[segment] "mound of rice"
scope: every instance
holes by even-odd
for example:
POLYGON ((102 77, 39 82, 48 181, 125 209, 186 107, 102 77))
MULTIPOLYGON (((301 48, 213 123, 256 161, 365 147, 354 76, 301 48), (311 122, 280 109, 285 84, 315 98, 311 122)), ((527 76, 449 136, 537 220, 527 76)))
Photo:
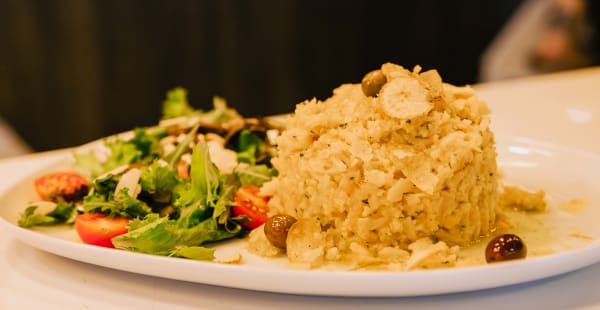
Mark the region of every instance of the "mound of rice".
POLYGON ((387 62, 378 73, 385 75, 385 83, 375 96, 366 96, 359 84, 345 84, 334 90, 333 96, 323 101, 314 99, 301 103, 287 121, 287 128, 278 139, 278 156, 272 161, 280 175, 263 186, 262 193, 272 196, 269 204, 270 214, 287 214, 299 219, 288 234, 287 255, 290 261, 317 266, 327 262, 352 262, 359 267, 380 264, 396 264, 400 269, 429 268, 453 265, 456 261, 457 245, 466 245, 481 238, 494 229, 498 200, 498 182, 494 137, 489 127, 489 108, 476 97, 472 88, 455 86, 444 83, 435 69, 421 73, 418 66, 411 71, 387 62))

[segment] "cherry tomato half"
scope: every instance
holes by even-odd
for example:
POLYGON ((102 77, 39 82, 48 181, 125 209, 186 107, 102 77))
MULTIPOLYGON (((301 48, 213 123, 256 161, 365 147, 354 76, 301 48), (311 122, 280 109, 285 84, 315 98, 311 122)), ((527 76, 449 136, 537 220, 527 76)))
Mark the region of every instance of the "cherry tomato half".
POLYGON ((124 234, 128 232, 126 225, 129 223, 129 219, 122 217, 111 218, 102 213, 85 213, 77 216, 75 220, 75 228, 79 236, 84 243, 106 247, 114 248, 111 239, 117 236, 124 234))
POLYGON ((268 208, 267 204, 270 197, 260 196, 259 193, 259 187, 252 185, 246 185, 240 187, 234 195, 233 199, 234 201, 234 206, 232 206, 232 211, 235 216, 246 216, 250 221, 241 222, 241 225, 249 229, 253 229, 260 226, 266 222, 268 218, 267 214, 268 208))
POLYGON ((35 180, 34 185, 36 191, 41 199, 56 202, 70 202, 82 199, 88 193, 88 180, 74 172, 56 172, 41 176, 35 180))

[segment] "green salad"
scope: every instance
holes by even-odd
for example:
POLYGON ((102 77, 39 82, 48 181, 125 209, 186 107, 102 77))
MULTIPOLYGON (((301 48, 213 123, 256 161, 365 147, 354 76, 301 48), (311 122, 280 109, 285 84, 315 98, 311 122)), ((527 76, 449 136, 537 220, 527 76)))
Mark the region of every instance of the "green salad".
POLYGON ((214 259, 214 249, 210 247, 210 243, 242 236, 265 221, 268 197, 260 196, 259 187, 277 174, 269 162, 276 152, 273 140, 281 128, 264 118, 243 118, 221 98, 214 97, 212 110, 204 111, 194 108, 188 103, 185 88, 175 88, 167 93, 160 122, 156 126, 136 129, 129 133, 104 139, 101 146, 75 151, 73 155, 75 160, 74 171, 59 171, 40 176, 35 182, 34 186, 41 199, 52 206, 41 212, 42 203, 32 203, 22 214, 18 224, 23 227, 54 225, 72 225, 84 243, 150 254, 206 260, 214 259))

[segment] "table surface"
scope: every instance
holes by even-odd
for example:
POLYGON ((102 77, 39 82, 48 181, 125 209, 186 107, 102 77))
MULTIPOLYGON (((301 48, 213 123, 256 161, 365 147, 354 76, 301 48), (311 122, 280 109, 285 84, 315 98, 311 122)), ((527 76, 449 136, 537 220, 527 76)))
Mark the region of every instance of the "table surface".
MULTIPOLYGON (((427 309, 600 309, 600 263, 574 272, 534 282, 493 289, 465 293, 433 296, 401 298, 352 298, 304 296, 259 292, 212 286, 165 279, 119 271, 75 261, 44 252, 21 243, 0 229, 0 309, 219 309, 265 309, 269 308, 296 309, 324 308, 329 309, 363 308, 376 309, 422 308, 427 309)), ((600 154, 600 143, 597 143, 600 130, 597 119, 600 115, 600 67, 488 84, 476 85, 479 95, 492 106, 495 130, 510 133, 517 133, 527 127, 527 120, 520 120, 516 112, 503 109, 502 102, 509 100, 523 100, 523 109, 527 109, 527 102, 540 101, 548 102, 570 100, 587 103, 575 109, 576 119, 596 118, 596 122, 583 122, 578 129, 582 134, 569 137, 561 137, 560 126, 544 126, 528 129, 528 135, 548 141, 556 138, 572 147, 600 154)), ((66 149, 0 160, 0 193, 5 192, 10 185, 63 155, 66 149)))

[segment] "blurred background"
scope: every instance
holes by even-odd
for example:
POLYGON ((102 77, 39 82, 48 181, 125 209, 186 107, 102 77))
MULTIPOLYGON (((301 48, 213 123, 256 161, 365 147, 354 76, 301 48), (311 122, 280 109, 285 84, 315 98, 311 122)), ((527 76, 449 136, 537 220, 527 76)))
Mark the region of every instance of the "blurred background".
POLYGON ((314 97, 325 99, 339 84, 360 81, 364 74, 386 62, 393 62, 409 68, 419 64, 425 69, 437 68, 446 82, 461 85, 589 66, 597 64, 597 31, 598 1, 573 0, 403 1, 362 1, 188 0, 103 0, 0 0, 0 119, 0 157, 72 146, 136 127, 154 125, 160 116, 161 104, 167 90, 179 85, 187 88, 190 102, 195 108, 210 109, 213 95, 222 96, 245 116, 267 115, 292 112, 296 103, 314 97))

